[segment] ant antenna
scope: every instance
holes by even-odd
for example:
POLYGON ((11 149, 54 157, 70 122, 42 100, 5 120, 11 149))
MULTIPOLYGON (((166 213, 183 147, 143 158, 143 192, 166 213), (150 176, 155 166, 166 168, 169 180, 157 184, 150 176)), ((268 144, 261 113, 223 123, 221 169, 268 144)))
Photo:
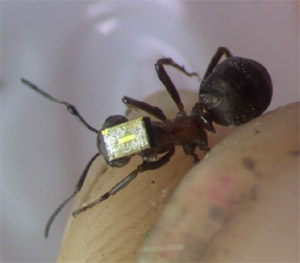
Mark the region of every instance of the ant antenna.
POLYGON ((54 220, 64 206, 75 196, 78 191, 75 190, 73 194, 71 195, 60 205, 59 206, 53 213, 48 220, 48 222, 47 222, 44 234, 44 236, 47 240, 48 236, 49 233, 50 227, 52 224, 54 220))
POLYGON ((76 108, 76 107, 71 104, 67 102, 58 100, 47 93, 43 91, 35 85, 27 80, 21 78, 22 83, 24 84, 38 93, 44 97, 52 101, 65 106, 71 115, 72 115, 78 120, 87 128, 92 131, 98 134, 99 132, 98 130, 89 125, 79 113, 76 108))
POLYGON ((100 154, 100 152, 99 152, 95 154, 88 163, 83 171, 81 176, 75 187, 75 189, 73 193, 65 200, 60 204, 52 214, 48 220, 48 222, 47 222, 44 234, 45 238, 48 238, 49 231, 52 224, 54 220, 64 206, 79 192, 85 180, 85 179, 90 167, 94 161, 100 154))

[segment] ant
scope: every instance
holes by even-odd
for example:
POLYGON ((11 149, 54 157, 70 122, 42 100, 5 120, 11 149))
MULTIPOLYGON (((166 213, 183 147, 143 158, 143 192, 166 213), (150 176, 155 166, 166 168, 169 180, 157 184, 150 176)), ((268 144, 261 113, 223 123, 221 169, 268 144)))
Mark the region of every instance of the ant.
POLYGON ((120 167, 125 166, 133 155, 140 155, 143 161, 139 166, 112 188, 93 202, 73 212, 74 217, 86 210, 107 199, 124 188, 136 178, 139 173, 160 168, 169 162, 175 151, 175 145, 180 145, 185 153, 191 156, 193 163, 199 162, 199 158, 195 152, 196 148, 203 150, 206 154, 209 150, 208 144, 207 131, 215 133, 212 121, 225 126, 231 126, 242 124, 259 115, 266 109, 270 102, 272 95, 272 86, 270 77, 266 69, 260 64, 252 60, 233 56, 227 48, 220 46, 212 59, 200 84, 199 101, 195 103, 189 115, 185 112, 183 104, 176 88, 166 71, 164 66, 171 66, 190 77, 194 76, 199 77, 197 73, 190 73, 170 58, 162 58, 157 60, 155 67, 158 77, 163 84, 178 108, 178 112, 174 118, 168 119, 161 109, 144 102, 126 96, 122 97, 122 102, 128 106, 133 106, 155 117, 159 121, 153 121, 148 117, 141 117, 131 120, 122 115, 114 115, 107 118, 100 130, 89 125, 77 110, 75 106, 67 102, 56 99, 27 80, 21 79, 24 84, 49 100, 65 106, 69 112, 87 128, 97 134, 97 146, 99 151, 89 161, 82 173, 73 193, 53 212, 46 225, 45 235, 47 239, 51 224, 60 211, 80 190, 85 180, 88 171, 94 161, 101 154, 110 167, 120 167), (226 58, 222 63, 218 63, 224 54, 226 58), (263 99, 259 98, 262 93, 263 99))

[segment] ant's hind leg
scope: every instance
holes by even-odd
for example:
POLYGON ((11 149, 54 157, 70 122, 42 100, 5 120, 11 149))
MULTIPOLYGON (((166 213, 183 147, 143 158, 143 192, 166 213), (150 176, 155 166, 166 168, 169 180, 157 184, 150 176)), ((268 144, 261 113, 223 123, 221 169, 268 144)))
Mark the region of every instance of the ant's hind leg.
POLYGON ((175 86, 171 79, 167 73, 164 67, 164 65, 168 65, 173 67, 179 70, 188 76, 195 76, 199 77, 197 73, 190 73, 185 70, 183 66, 181 66, 176 63, 170 58, 161 58, 156 62, 155 67, 158 76, 161 81, 162 82, 172 98, 176 104, 180 112, 184 112, 184 107, 181 101, 181 99, 175 86))
POLYGON ((230 51, 225 47, 219 47, 216 52, 214 56, 213 56, 207 69, 204 75, 203 80, 205 80, 211 73, 215 67, 219 62, 222 56, 225 55, 227 59, 228 58, 233 56, 232 55, 230 51))
POLYGON ((171 146, 168 152, 158 160, 156 161, 151 162, 149 161, 145 161, 141 164, 137 166, 137 168, 133 171, 126 177, 118 183, 107 192, 91 203, 73 212, 73 216, 76 216, 81 213, 90 208, 107 199, 112 195, 116 194, 116 193, 124 188, 136 178, 139 173, 149 170, 154 170, 159 168, 164 165, 170 160, 173 155, 175 151, 175 147, 171 146))
POLYGON ((184 67, 185 66, 181 66, 175 62, 172 58, 162 58, 158 60, 156 64, 160 64, 167 65, 171 66, 182 72, 184 74, 190 77, 194 77, 193 76, 198 78, 199 80, 200 78, 198 73, 194 72, 191 73, 187 71, 184 67))
POLYGON ((144 102, 136 100, 132 98, 125 96, 122 98, 122 102, 128 106, 132 106, 144 111, 152 115, 158 119, 164 122, 165 122, 167 118, 163 112, 160 108, 156 107, 144 102))

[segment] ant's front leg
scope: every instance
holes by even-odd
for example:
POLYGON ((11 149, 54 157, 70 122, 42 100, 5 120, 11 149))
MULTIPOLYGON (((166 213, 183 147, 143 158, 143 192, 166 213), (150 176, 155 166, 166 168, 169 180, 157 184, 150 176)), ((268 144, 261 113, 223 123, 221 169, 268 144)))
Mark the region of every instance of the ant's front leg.
POLYGON ((126 177, 121 181, 118 183, 107 192, 91 203, 77 210, 76 210, 72 213, 74 217, 88 209, 107 199, 112 195, 116 194, 116 193, 124 188, 136 178, 139 173, 149 170, 154 170, 159 168, 164 165, 170 160, 173 155, 175 151, 175 147, 174 146, 170 146, 168 152, 158 160, 156 161, 151 162, 149 161, 145 161, 141 164, 133 171, 126 177))

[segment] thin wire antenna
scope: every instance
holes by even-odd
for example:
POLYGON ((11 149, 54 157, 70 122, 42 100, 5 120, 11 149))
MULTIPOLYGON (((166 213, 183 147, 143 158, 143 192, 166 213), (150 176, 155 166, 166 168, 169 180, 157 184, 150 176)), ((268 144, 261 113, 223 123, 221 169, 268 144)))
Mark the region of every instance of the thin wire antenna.
POLYGON ((99 133, 99 130, 96 129, 89 125, 85 120, 80 114, 77 110, 75 106, 67 102, 63 101, 61 101, 53 97, 49 94, 42 90, 32 83, 27 80, 23 78, 21 78, 22 83, 24 84, 41 95, 49 100, 62 105, 66 106, 66 107, 70 114, 74 116, 77 120, 81 122, 85 127, 94 132, 97 134, 99 133))

